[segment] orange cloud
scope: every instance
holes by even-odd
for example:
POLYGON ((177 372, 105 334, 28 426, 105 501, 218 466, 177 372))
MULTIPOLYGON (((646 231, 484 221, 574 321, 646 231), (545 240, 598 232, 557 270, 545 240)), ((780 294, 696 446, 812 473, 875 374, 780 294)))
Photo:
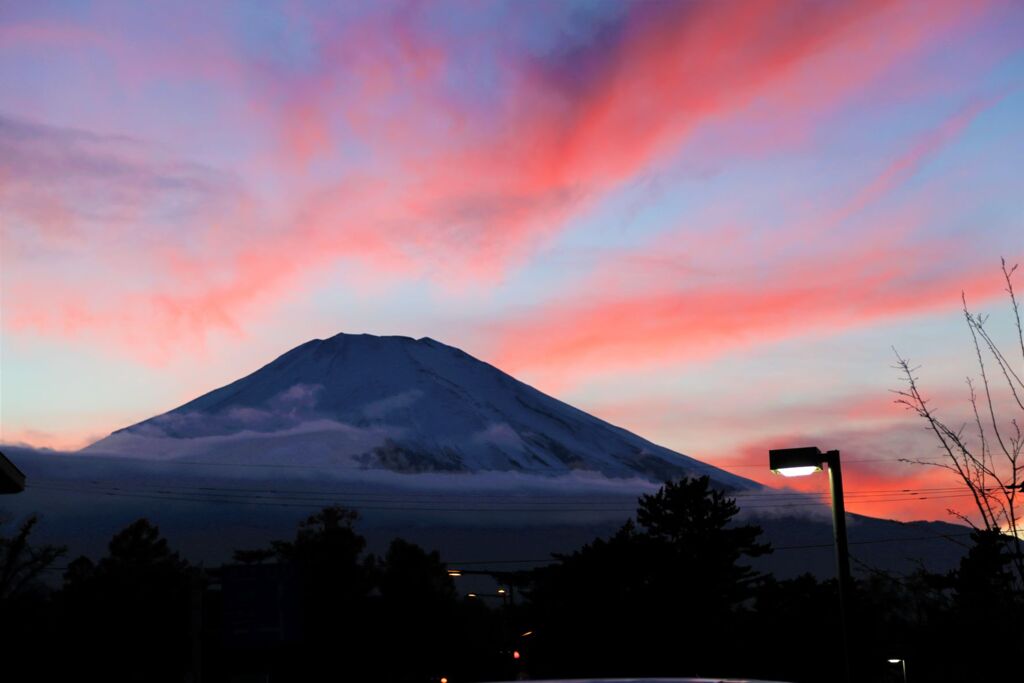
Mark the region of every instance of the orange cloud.
MULTIPOLYGON (((767 469, 768 449, 816 445, 824 449, 838 449, 841 453, 846 508, 850 512, 897 520, 944 519, 951 522, 960 521, 949 513, 949 509, 974 517, 973 500, 956 475, 938 467, 900 462, 900 458, 938 459, 934 445, 915 422, 872 429, 844 430, 829 433, 780 435, 739 446, 729 455, 720 458, 710 457, 706 461, 774 488, 820 495, 823 505, 829 502, 828 478, 824 475, 788 478, 773 474, 767 469)), ((765 508, 774 511, 790 510, 798 514, 810 507, 784 507, 795 503, 792 499, 757 498, 749 501, 750 505, 781 506, 765 508)))

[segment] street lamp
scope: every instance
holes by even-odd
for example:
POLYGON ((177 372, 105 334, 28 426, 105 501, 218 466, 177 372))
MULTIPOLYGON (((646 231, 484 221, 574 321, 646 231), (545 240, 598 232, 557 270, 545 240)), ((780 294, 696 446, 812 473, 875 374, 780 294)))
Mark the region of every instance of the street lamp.
POLYGON ((834 450, 823 453, 818 447, 802 447, 769 450, 770 469, 774 472, 789 477, 808 475, 821 470, 827 464, 830 484, 836 554, 842 634, 846 682, 852 681, 850 662, 849 629, 849 589, 851 584, 842 479, 839 450, 834 450))
POLYGON ((467 597, 498 597, 502 599, 503 604, 507 602, 515 605, 515 583, 516 572, 485 570, 468 570, 453 567, 446 570, 449 578, 459 578, 465 576, 488 576, 499 582, 496 588, 496 593, 492 594, 468 594, 467 597))
POLYGON ((901 664, 902 668, 903 679, 903 683, 907 683, 906 663, 905 659, 897 658, 891 658, 887 660, 890 664, 901 664))

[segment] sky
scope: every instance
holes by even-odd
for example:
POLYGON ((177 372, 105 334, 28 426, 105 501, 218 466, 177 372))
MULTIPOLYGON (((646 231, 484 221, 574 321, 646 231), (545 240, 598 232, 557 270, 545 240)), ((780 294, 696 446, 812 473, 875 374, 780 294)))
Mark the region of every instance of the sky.
MULTIPOLYGON (((976 371, 961 302, 991 317, 994 335, 1012 348, 1014 338, 999 260, 1024 261, 1024 126, 1024 4, 1008 1, 828 1, 586 2, 42 2, 0 4, 0 442, 71 450, 237 379, 304 341, 347 331, 431 337, 458 347, 563 400, 675 450, 777 486, 766 466, 767 448, 813 444, 842 450, 848 489, 854 493, 955 485, 941 470, 898 461, 939 456, 922 423, 893 402, 900 381, 894 349, 913 361, 934 408, 953 423, 969 419, 965 376, 976 371)), ((861 499, 851 510, 901 519, 943 519, 966 501, 934 491, 911 500, 861 499)), ((807 490, 824 490, 823 476, 797 484, 807 490)))

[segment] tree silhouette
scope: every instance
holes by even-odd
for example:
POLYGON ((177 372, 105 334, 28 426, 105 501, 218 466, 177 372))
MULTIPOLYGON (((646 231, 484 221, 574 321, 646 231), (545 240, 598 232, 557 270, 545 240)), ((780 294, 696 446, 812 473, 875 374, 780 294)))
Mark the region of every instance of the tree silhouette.
MULTIPOLYGON (((39 657, 46 644, 53 641, 53 620, 50 608, 50 588, 43 579, 47 570, 52 568, 53 563, 65 553, 65 547, 32 543, 30 539, 39 518, 33 515, 21 522, 12 536, 0 535, 0 639, 5 654, 0 678, 12 680, 40 680, 38 673, 31 666, 39 657), (22 666, 30 669, 21 672, 22 666)), ((11 520, 0 520, 1 524, 11 520)))
POLYGON ((399 681, 423 679, 424 674, 432 674, 437 678, 448 671, 450 676, 461 663, 463 641, 459 639, 458 612, 454 585, 437 552, 427 552, 418 546, 401 539, 394 539, 383 558, 374 560, 375 583, 380 595, 373 600, 368 626, 375 635, 372 645, 375 650, 376 668, 381 679, 399 681))
POLYGON ((954 617, 948 620, 948 631, 957 634, 958 646, 980 654, 974 661, 960 663, 964 677, 979 680, 995 680, 1007 674, 1004 653, 1021 652, 1024 648, 1024 594, 1018 589, 1013 564, 1012 546, 1005 535, 993 530, 983 530, 972 533, 973 545, 961 561, 952 583, 954 591, 951 612, 954 617))
POLYGON ((293 568, 301 586, 302 642, 294 646, 280 645, 267 661, 274 680, 312 680, 329 670, 344 678, 368 678, 398 682, 436 680, 445 675, 467 680, 492 677, 482 673, 498 653, 500 635, 492 615, 479 604, 459 604, 454 585, 439 555, 399 538, 392 541, 383 557, 364 555, 366 541, 355 529, 358 513, 335 505, 324 509, 301 522, 293 540, 272 542, 269 549, 235 551, 235 561, 252 565, 273 561, 293 568))
POLYGON ((417 545, 399 538, 392 541, 384 558, 379 562, 376 570, 379 589, 383 598, 396 603, 430 605, 452 601, 455 596, 455 586, 437 552, 426 552, 417 545))
POLYGON ((302 639, 296 647, 278 653, 282 659, 274 678, 284 680, 312 680, 327 670, 336 670, 342 661, 345 675, 356 675, 362 670, 370 644, 366 630, 369 618, 368 597, 373 585, 371 560, 362 556, 367 542, 354 528, 358 513, 340 506, 329 506, 301 521, 292 541, 272 541, 269 549, 234 551, 235 560, 242 563, 262 563, 272 559, 291 568, 297 580, 302 639))
MULTIPOLYGON (((269 606, 272 621, 275 601, 291 615, 303 612, 303 638, 264 638, 253 644, 225 637, 228 623, 217 595, 228 595, 227 582, 205 594, 204 680, 259 680, 292 681, 359 678, 404 682, 436 680, 510 680, 519 676, 679 676, 701 674, 818 683, 836 658, 834 581, 819 582, 810 575, 782 581, 756 574, 744 560, 767 551, 755 527, 737 523, 735 503, 703 478, 673 482, 639 501, 636 519, 540 570, 505 574, 504 580, 526 588, 527 603, 490 608, 481 600, 458 599, 440 555, 396 538, 382 556, 365 556, 365 542, 355 529, 356 513, 331 507, 303 520, 293 538, 241 556, 274 566, 232 568, 250 587, 235 594, 269 606), (794 637, 804 646, 799 658, 791 654, 794 637)), ((153 524, 141 519, 115 535, 105 556, 96 561, 81 556, 67 566, 61 591, 23 590, 0 605, 3 643, 28 670, 5 669, 11 680, 99 679, 117 681, 181 681, 190 673, 190 600, 195 597, 196 572, 174 552, 153 524)), ((857 665, 865 681, 900 681, 887 657, 905 657, 916 681, 1017 680, 1019 664, 1011 655, 1024 647, 1024 597, 1015 587, 1008 537, 987 530, 974 535, 974 543, 956 571, 941 575, 920 571, 901 577, 874 570, 859 580, 857 665)))
POLYGON ((134 522, 113 537, 108 546, 108 554, 96 564, 83 556, 72 562, 67 569, 62 597, 68 645, 73 656, 67 663, 71 670, 101 672, 110 680, 179 681, 190 666, 190 598, 194 577, 187 563, 171 550, 157 527, 144 518, 134 522))
POLYGON ((337 629, 337 610, 351 607, 351 603, 365 597, 371 588, 370 568, 361 557, 366 545, 365 539, 354 530, 354 523, 359 518, 356 512, 337 506, 323 509, 300 523, 294 540, 289 542, 275 541, 272 546, 280 560, 294 564, 300 573, 310 633, 326 634, 337 629))
POLYGON ((29 543, 29 538, 35 526, 39 521, 37 515, 31 515, 20 524, 16 533, 12 537, 0 536, 0 603, 16 599, 32 588, 39 577, 46 570, 59 558, 66 553, 66 546, 45 545, 35 546, 29 543))
POLYGON ((629 521, 607 540, 598 539, 560 560, 558 565, 539 571, 530 598, 537 611, 538 635, 531 654, 539 660, 530 672, 554 675, 676 675, 714 668, 719 673, 737 658, 723 649, 722 631, 737 624, 741 603, 751 596, 757 574, 738 560, 770 552, 768 546, 756 543, 759 527, 732 523, 738 507, 724 493, 710 488, 708 476, 666 483, 658 492, 640 499, 636 524, 629 521))
POLYGON ((643 530, 641 537, 655 546, 663 557, 661 566, 669 568, 677 581, 685 577, 701 583, 701 594, 708 596, 715 592, 715 598, 731 604, 748 597, 748 584, 760 576, 748 566, 738 563, 741 557, 757 557, 771 552, 770 545, 756 543, 762 529, 753 525, 734 526, 731 521, 739 512, 737 504, 722 491, 710 488, 709 477, 670 481, 655 493, 641 497, 637 513, 637 523, 643 530))

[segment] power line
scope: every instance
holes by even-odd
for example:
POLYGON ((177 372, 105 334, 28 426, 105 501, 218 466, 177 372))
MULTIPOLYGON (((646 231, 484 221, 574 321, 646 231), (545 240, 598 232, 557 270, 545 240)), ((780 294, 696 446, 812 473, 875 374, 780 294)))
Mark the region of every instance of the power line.
MULTIPOLYGON (((552 565, 558 562, 557 558, 551 557, 542 559, 527 559, 458 560, 447 560, 444 564, 450 568, 457 569, 461 567, 522 564, 539 565, 552 565)), ((892 537, 888 538, 854 541, 850 541, 849 545, 868 545, 897 542, 936 540, 946 540, 961 546, 966 545, 954 539, 971 536, 971 532, 950 534, 912 536, 908 537, 892 537)), ((772 546, 772 550, 790 550, 831 549, 835 547, 833 542, 816 544, 805 544, 782 546, 772 546)), ((46 571, 66 571, 68 567, 48 567, 46 571)))
MULTIPOLYGON (((88 454, 76 456, 63 456, 66 457, 83 459, 100 459, 118 462, 122 461, 139 462, 157 466, 163 465, 254 468, 319 470, 329 469, 359 471, 374 471, 375 468, 355 464, 331 463, 304 464, 288 463, 225 462, 200 460, 156 459, 134 456, 88 454)), ((763 469, 765 465, 744 463, 706 463, 696 460, 692 463, 679 463, 681 467, 691 467, 699 471, 702 466, 727 471, 731 469, 763 469)), ((497 472, 509 473, 520 472, 563 472, 568 473, 578 471, 568 467, 561 469, 554 467, 536 467, 525 465, 517 465, 505 470, 491 470, 497 472)), ((907 462, 906 458, 893 457, 891 458, 867 458, 844 460, 843 464, 879 462, 907 462)), ((917 462, 940 462, 944 458, 918 458, 917 462)))
MULTIPOLYGON (((851 546, 867 546, 880 543, 899 543, 905 541, 948 541, 959 546, 966 545, 953 539, 971 537, 971 531, 961 533, 944 533, 938 535, 903 537, 886 539, 873 539, 869 541, 853 541, 849 542, 851 546)), ((549 557, 542 559, 503 560, 444 560, 445 566, 455 569, 466 566, 474 566, 500 564, 531 564, 549 566, 559 563, 557 559, 549 557)), ((835 543, 812 543, 792 546, 772 546, 772 550, 813 550, 821 548, 836 548, 835 543)), ((47 571, 66 571, 68 567, 47 567, 47 571)))
MULTIPOLYGON (((34 478, 32 482, 42 482, 48 485, 77 485, 86 484, 107 488, 125 488, 129 485, 138 488, 176 489, 187 490, 214 495, 225 495, 234 493, 297 496, 311 495, 320 497, 334 495, 345 496, 350 498, 385 499, 403 500, 425 498, 433 498, 449 500, 454 496, 461 498, 482 498, 488 500, 509 500, 514 502, 533 501, 543 502, 547 500, 554 504, 571 504, 575 502, 567 499, 580 494, 552 495, 537 496, 528 494, 517 495, 513 494, 500 495, 484 492, 433 492, 427 491, 377 492, 361 490, 318 488, 259 488, 237 487, 191 486, 184 484, 173 484, 90 479, 81 480, 34 478)), ((626 500, 638 498, 639 494, 623 494, 614 499, 602 499, 587 497, 586 503, 596 502, 622 505, 626 500)))
MULTIPOLYGON (((91 479, 81 480, 34 478, 33 481, 51 485, 79 485, 83 484, 120 490, 129 486, 140 488, 175 489, 213 495, 244 494, 265 494, 295 496, 309 495, 318 497, 338 495, 354 498, 403 500, 436 498, 450 500, 453 495, 463 498, 483 498, 487 500, 507 500, 515 502, 532 502, 556 504, 575 504, 573 497, 583 498, 585 494, 573 493, 558 495, 512 494, 498 495, 488 492, 434 492, 426 491, 378 492, 362 490, 319 488, 267 488, 202 486, 198 485, 155 483, 140 481, 91 479)), ((845 497, 849 499, 898 496, 913 496, 957 492, 963 492, 963 486, 946 486, 942 487, 921 487, 856 490, 846 492, 845 497)), ((802 501, 812 497, 828 496, 826 491, 785 491, 765 489, 761 490, 726 492, 727 497, 748 500, 793 500, 802 501)), ((627 499, 634 499, 646 494, 637 492, 621 494, 613 498, 586 496, 584 502, 591 504, 621 504, 627 499)), ((985 490, 998 490, 999 487, 989 487, 985 490)))
MULTIPOLYGON (((104 489, 90 489, 37 485, 31 487, 45 490, 95 494, 93 495, 202 503, 311 508, 320 507, 326 504, 337 504, 342 501, 330 498, 312 499, 293 499, 282 497, 271 499, 208 497, 193 495, 178 495, 172 492, 137 493, 104 489)), ((369 505, 361 504, 353 507, 361 510, 447 512, 520 512, 524 513, 583 512, 632 512, 634 508, 554 508, 527 507, 513 508, 429 507, 410 505, 369 505)))
MULTIPOLYGON (((850 541, 850 545, 870 545, 875 544, 908 541, 945 540, 962 545, 955 538, 971 536, 971 532, 950 534, 909 536, 903 537, 895 537, 855 541, 850 541)), ((457 561, 446 561, 447 565, 451 567, 507 564, 536 564, 545 563, 552 564, 558 560, 552 558, 546 559, 489 560, 457 561)), ((833 542, 817 544, 805 544, 781 546, 773 546, 772 550, 797 550, 827 548, 831 549, 835 547, 833 542)))
MULTIPOLYGON (((889 503, 911 502, 931 500, 940 500, 954 498, 969 498, 973 495, 969 493, 964 493, 960 494, 948 494, 925 496, 918 496, 868 499, 860 501, 852 501, 858 505, 889 503)), ((830 501, 807 501, 809 502, 787 503, 744 505, 740 508, 744 510, 766 508, 787 508, 817 506, 831 507, 830 501)))
MULTIPOLYGON (((964 533, 937 535, 927 535, 911 537, 894 537, 890 538, 856 541, 848 541, 848 545, 868 545, 882 543, 929 540, 945 540, 956 543, 952 538, 970 536, 972 532, 965 532, 964 533)), ((791 550, 821 548, 835 548, 834 542, 829 543, 782 546, 773 546, 773 550, 791 550)))
MULTIPOLYGON (((61 456, 69 459, 88 460, 103 460, 115 462, 135 462, 144 463, 155 467, 164 465, 185 466, 225 467, 315 470, 317 471, 330 470, 361 471, 365 472, 390 471, 385 469, 369 467, 365 465, 330 462, 301 464, 293 463, 271 463, 208 461, 204 460, 159 459, 130 456, 91 454, 74 456, 61 456)), ((541 467, 517 464, 507 469, 486 471, 506 474, 520 472, 568 473, 594 471, 598 470, 580 470, 569 467, 559 468, 555 466, 541 467)), ((717 468, 695 460, 694 463, 679 463, 680 467, 691 467, 699 472, 702 467, 717 468)), ((434 470, 429 473, 445 473, 458 474, 467 473, 467 470, 434 470)), ((666 458, 665 462, 672 462, 666 458)))
MULTIPOLYGON (((317 499, 339 495, 351 499, 364 499, 368 501, 412 501, 421 502, 450 501, 455 494, 458 498, 482 498, 491 502, 528 503, 550 505, 621 505, 640 496, 625 495, 611 500, 576 495, 555 497, 528 495, 496 495, 488 493, 413 492, 389 493, 324 489, 294 489, 191 486, 180 484, 134 482, 128 487, 126 483, 97 480, 73 481, 62 479, 38 479, 33 481, 35 486, 59 486, 78 488, 83 486, 114 491, 145 491, 162 494, 182 494, 236 498, 281 498, 298 499, 311 496, 317 499)), ((849 493, 847 497, 865 500, 898 497, 921 497, 921 493, 933 497, 938 494, 963 493, 958 487, 935 487, 915 489, 883 489, 849 493)), ((754 501, 775 501, 818 502, 811 499, 825 495, 817 492, 802 493, 736 492, 734 498, 754 501)))
MULTIPOLYGON (((60 491, 107 496, 204 503, 288 507, 317 507, 345 502, 328 494, 310 493, 308 497, 289 495, 234 495, 226 493, 204 493, 166 486, 144 492, 126 490, 120 487, 33 484, 28 487, 43 490, 60 491)), ((491 500, 491 507, 441 506, 429 500, 409 501, 406 497, 393 496, 364 501, 352 501, 357 509, 389 511, 482 512, 550 513, 559 512, 585 513, 608 512, 633 513, 636 507, 611 507, 624 504, 612 502, 595 504, 588 501, 573 502, 535 503, 514 500, 506 501, 491 500), (575 505, 578 507, 552 507, 552 505, 575 505)), ((917 496, 896 495, 862 500, 860 504, 903 502, 968 497, 971 493, 948 493, 939 495, 917 496)), ((758 502, 752 505, 743 505, 742 509, 793 508, 830 505, 827 501, 804 500, 799 502, 758 502)))
MULTIPOLYGON (((66 480, 44 479, 36 487, 61 487, 72 490, 118 494, 147 494, 169 499, 194 499, 198 502, 213 500, 224 502, 231 499, 246 502, 334 503, 338 495, 353 503, 372 509, 371 503, 401 505, 403 510, 413 505, 450 504, 454 495, 459 500, 481 499, 494 506, 525 505, 553 510, 585 507, 587 511, 632 511, 638 497, 629 495, 608 499, 581 496, 559 497, 528 495, 497 495, 488 493, 408 492, 399 494, 327 489, 213 487, 158 483, 134 482, 130 488, 122 482, 109 483, 95 480, 72 482, 66 480)), ((866 491, 854 491, 847 494, 849 502, 860 505, 962 497, 971 495, 958 487, 924 487, 917 489, 881 489, 866 491)), ((771 507, 798 507, 810 505, 828 506, 830 502, 820 493, 736 492, 735 497, 744 509, 771 507)))
MULTIPOLYGON (((905 462, 912 464, 907 458, 895 457, 890 458, 876 458, 842 459, 842 465, 859 463, 882 462, 905 462)), ((709 463, 708 464, 721 469, 750 468, 764 468, 764 464, 757 464, 741 463, 737 464, 727 463, 709 463)), ((939 462, 945 459, 941 456, 936 458, 917 458, 912 462, 939 462)))

